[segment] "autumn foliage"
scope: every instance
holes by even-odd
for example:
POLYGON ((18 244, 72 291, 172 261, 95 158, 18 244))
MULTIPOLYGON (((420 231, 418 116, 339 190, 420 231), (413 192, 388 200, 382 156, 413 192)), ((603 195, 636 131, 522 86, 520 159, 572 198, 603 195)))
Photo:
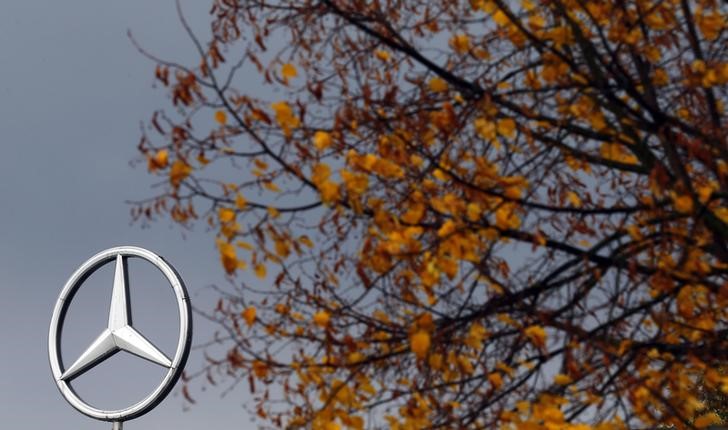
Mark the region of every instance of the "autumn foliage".
POLYGON ((223 325, 228 356, 210 358, 209 377, 246 381, 256 400, 251 407, 266 426, 331 430, 348 428, 613 429, 667 425, 677 429, 702 428, 719 422, 720 416, 701 400, 701 391, 728 394, 727 360, 728 306, 728 31, 725 4, 715 0, 631 0, 265 1, 215 0, 211 9, 212 35, 208 42, 189 32, 201 62, 187 67, 157 58, 156 78, 168 89, 173 108, 154 113, 139 146, 152 173, 165 179, 164 190, 133 208, 134 217, 168 217, 183 225, 210 224, 222 265, 232 284, 211 316, 223 325))

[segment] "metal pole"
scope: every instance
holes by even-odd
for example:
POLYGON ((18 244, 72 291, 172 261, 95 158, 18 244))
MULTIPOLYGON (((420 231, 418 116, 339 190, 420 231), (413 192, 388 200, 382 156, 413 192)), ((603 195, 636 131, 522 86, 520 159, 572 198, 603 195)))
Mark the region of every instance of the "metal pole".
POLYGON ((122 430, 123 428, 123 422, 121 421, 114 421, 112 424, 112 430, 122 430))

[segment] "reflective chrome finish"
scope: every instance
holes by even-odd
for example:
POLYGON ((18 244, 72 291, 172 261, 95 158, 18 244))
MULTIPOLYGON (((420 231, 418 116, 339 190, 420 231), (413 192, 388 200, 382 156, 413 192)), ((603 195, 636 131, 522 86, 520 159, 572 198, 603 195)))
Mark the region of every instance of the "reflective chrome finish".
POLYGON ((124 246, 102 251, 89 259, 76 270, 65 285, 55 306, 49 332, 49 358, 53 375, 60 392, 73 407, 90 417, 113 422, 113 429, 121 429, 123 421, 135 418, 149 411, 162 401, 181 375, 189 353, 192 331, 191 309, 187 292, 181 279, 172 266, 155 254, 143 248, 124 246), (146 398, 127 408, 116 410, 101 410, 91 406, 78 397, 69 383, 118 351, 125 351, 155 363, 168 369, 160 385, 146 398), (127 263, 128 258, 140 258, 148 261, 162 272, 173 289, 178 303, 179 323, 179 338, 174 358, 170 359, 133 327, 130 308, 127 263), (73 296, 88 277, 99 268, 112 260, 116 263, 108 322, 107 326, 83 353, 68 368, 64 368, 60 352, 60 344, 65 316, 73 296))

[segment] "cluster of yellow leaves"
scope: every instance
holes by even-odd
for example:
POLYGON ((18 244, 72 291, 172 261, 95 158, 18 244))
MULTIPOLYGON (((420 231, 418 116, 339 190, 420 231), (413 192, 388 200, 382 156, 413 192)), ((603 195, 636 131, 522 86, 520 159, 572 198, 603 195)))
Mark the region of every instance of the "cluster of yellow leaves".
POLYGON ((179 187, 183 180, 187 178, 192 172, 193 168, 182 159, 178 159, 172 164, 169 175, 170 182, 174 188, 179 187))
POLYGON ((688 82, 695 86, 709 87, 718 86, 722 86, 728 83, 728 62, 713 62, 707 63, 702 60, 696 60, 691 64, 687 78, 688 82))
MULTIPOLYGON (((724 394, 728 393, 728 387, 725 383, 728 378, 722 377, 716 369, 708 368, 697 360, 693 360, 690 364, 676 364, 673 372, 666 374, 660 371, 656 366, 643 366, 639 371, 639 375, 644 382, 630 389, 628 396, 637 414, 643 422, 654 425, 675 426, 682 425, 681 417, 688 417, 695 420, 691 424, 696 428, 705 428, 711 425, 721 423, 721 418, 702 401, 698 398, 698 394, 695 384, 697 380, 702 380, 703 388, 724 394), (658 399, 653 393, 664 393, 664 398, 658 399), (669 403, 669 407, 665 407, 665 401, 669 403)), ((661 358, 669 358, 669 353, 662 354, 655 350, 650 350, 647 355, 658 363, 661 358)))
POLYGON ((512 411, 504 411, 500 417, 504 423, 500 428, 502 430, 623 430, 627 428, 619 419, 609 422, 598 424, 594 426, 585 424, 567 422, 565 415, 562 409, 564 405, 568 404, 568 400, 562 397, 548 394, 543 394, 534 402, 521 401, 516 404, 516 409, 512 411))
POLYGON ((318 151, 322 151, 326 149, 331 146, 332 140, 330 134, 324 131, 318 131, 314 134, 313 141, 314 146, 318 151))
POLYGON ((459 54, 467 53, 470 48, 470 40, 467 34, 460 33, 455 35, 450 39, 449 43, 453 50, 459 54))
POLYGON ((280 101, 270 105, 275 114, 275 118, 277 122, 282 129, 286 137, 291 137, 292 131, 300 126, 300 119, 294 114, 292 109, 286 101, 280 101))
POLYGON ((331 175, 331 169, 326 163, 320 163, 313 166, 311 180, 320 192, 321 198, 324 203, 330 205, 335 203, 340 198, 339 185, 330 179, 331 175))
POLYGON ((236 249, 234 245, 222 240, 218 240, 217 243, 218 249, 220 253, 221 262, 225 270, 228 274, 232 274, 238 269, 244 268, 244 263, 238 259, 236 249))
POLYGON ((546 332, 542 326, 528 326, 524 331, 525 336, 536 346, 540 348, 545 346, 547 336, 546 332))
POLYGON ((433 406, 428 398, 416 392, 412 397, 411 402, 406 406, 402 406, 399 410, 399 418, 389 414, 384 417, 391 430, 414 430, 427 428, 431 426, 429 415, 433 406))
POLYGON ((419 359, 424 359, 426 355, 429 350, 431 342, 429 333, 428 333, 423 330, 417 330, 410 338, 410 347, 412 351, 417 357, 419 359))
POLYGON ((521 220, 515 212, 515 205, 507 203, 504 203, 496 210, 495 215, 495 223, 498 228, 503 230, 508 229, 516 229, 520 226, 521 220))
POLYGON ((375 154, 370 153, 364 154, 360 154, 353 150, 350 150, 347 154, 347 164, 355 169, 376 175, 384 179, 398 179, 404 177, 405 171, 401 166, 394 162, 383 157, 379 157, 375 154))
POLYGON ((696 13, 695 18, 698 27, 705 38, 710 41, 716 40, 721 32, 728 30, 727 17, 721 10, 715 9, 707 13, 702 10, 698 10, 696 13))
POLYGON ((479 136, 488 141, 498 145, 496 138, 500 136, 510 139, 514 138, 516 134, 516 129, 517 129, 515 121, 511 118, 500 119, 496 121, 492 121, 485 118, 479 118, 474 121, 475 129, 479 136))

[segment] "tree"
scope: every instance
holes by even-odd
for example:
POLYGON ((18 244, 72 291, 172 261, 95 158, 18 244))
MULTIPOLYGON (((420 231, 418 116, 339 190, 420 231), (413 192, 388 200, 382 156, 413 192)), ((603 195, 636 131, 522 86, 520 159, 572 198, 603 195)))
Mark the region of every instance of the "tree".
POLYGON ((179 14, 202 60, 190 67, 156 58, 156 77, 170 92, 173 111, 155 111, 139 145, 151 172, 164 178, 162 191, 134 207, 133 216, 151 220, 166 215, 183 226, 205 221, 214 229, 222 266, 236 288, 223 292, 214 315, 224 326, 230 351, 224 359, 210 361, 210 372, 222 371, 234 380, 247 380, 257 399, 256 414, 275 427, 421 429, 426 428, 595 429, 648 427, 703 428, 721 419, 700 401, 701 389, 727 393, 728 379, 716 369, 726 364, 728 317, 728 148, 726 138, 727 29, 725 4, 714 0, 506 1, 215 0, 211 9, 212 37, 207 43, 195 36, 179 14))

